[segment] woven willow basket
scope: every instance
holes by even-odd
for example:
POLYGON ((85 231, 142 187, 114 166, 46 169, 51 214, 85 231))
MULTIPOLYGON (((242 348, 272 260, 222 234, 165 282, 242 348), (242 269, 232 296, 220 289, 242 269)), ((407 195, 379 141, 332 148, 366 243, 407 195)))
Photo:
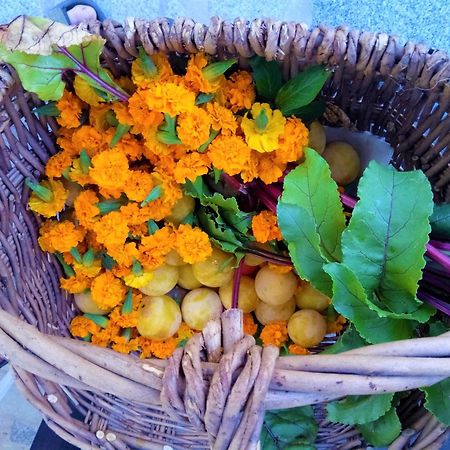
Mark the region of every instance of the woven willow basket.
MULTIPOLYGON (((25 177, 37 178, 43 173, 46 160, 55 152, 56 123, 49 117, 39 118, 30 111, 40 103, 34 96, 24 91, 11 68, 0 66, 0 353, 10 361, 20 391, 44 416, 49 427, 66 440, 83 449, 215 449, 256 450, 264 410, 314 404, 319 424, 317 447, 329 449, 366 448, 358 432, 348 426, 332 424, 325 420, 323 403, 349 394, 369 394, 407 390, 429 385, 450 376, 450 335, 371 346, 337 355, 319 355, 279 358, 274 348, 258 349, 251 337, 242 335, 242 318, 239 310, 228 310, 219 321, 210 323, 203 334, 198 334, 169 361, 141 360, 69 338, 68 326, 74 314, 69 297, 59 289, 60 268, 54 258, 41 252, 37 243, 39 220, 26 209, 29 192, 23 183, 25 177)), ((225 22, 214 18, 208 27, 183 18, 171 23, 165 20, 128 20, 124 27, 110 21, 89 24, 90 30, 107 38, 102 62, 116 75, 127 73, 140 45, 150 54, 156 51, 190 53, 202 51, 220 58, 238 55, 240 64, 245 67, 247 58, 255 54, 281 61, 287 79, 309 64, 323 63, 334 70, 323 92, 330 104, 326 117, 332 122, 341 117, 344 124, 385 137, 395 149, 394 164, 406 168, 421 167, 433 183, 437 199, 450 201, 450 110, 449 57, 444 53, 409 43, 401 46, 398 39, 384 34, 362 33, 342 27, 308 29, 302 25, 264 20, 225 22)), ((438 449, 446 439, 449 431, 423 410, 421 396, 416 392, 400 404, 399 411, 405 430, 390 448, 438 449)))

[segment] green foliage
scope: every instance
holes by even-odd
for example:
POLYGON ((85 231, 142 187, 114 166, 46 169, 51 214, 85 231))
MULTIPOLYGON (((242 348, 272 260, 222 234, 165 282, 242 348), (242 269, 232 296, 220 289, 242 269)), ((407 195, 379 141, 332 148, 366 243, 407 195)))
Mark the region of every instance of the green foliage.
POLYGON ((445 425, 450 426, 450 377, 442 381, 431 386, 421 389, 425 394, 426 401, 424 406, 433 414, 445 425))
POLYGON ((329 76, 330 72, 320 65, 312 66, 300 73, 281 87, 278 92, 275 99, 275 104, 282 112, 286 116, 293 114, 300 108, 310 104, 315 98, 323 87, 329 76))
POLYGON ((340 353, 354 349, 360 348, 368 344, 358 333, 353 326, 349 326, 345 331, 338 339, 334 344, 327 348, 321 353, 326 354, 336 354, 340 353))
POLYGON ((223 61, 219 61, 209 64, 204 68, 202 70, 204 77, 209 80, 213 80, 222 75, 231 67, 237 62, 236 58, 223 61))
POLYGON ((39 116, 47 116, 56 117, 60 115, 60 112, 56 105, 56 102, 52 101, 39 107, 33 109, 33 112, 37 114, 39 116))
POLYGON ((430 219, 431 229, 432 227, 432 233, 442 238, 450 239, 450 204, 444 204, 434 205, 433 213, 430 219))
POLYGON ((268 61, 264 58, 256 56, 251 58, 249 62, 252 69, 252 73, 258 96, 262 99, 269 102, 272 102, 283 83, 280 65, 275 61, 268 61))
POLYGON ((314 418, 312 407, 307 406, 303 407, 295 408, 284 410, 276 410, 266 412, 265 418, 260 440, 261 442, 261 450, 279 450, 302 449, 306 450, 315 448, 313 444, 316 438, 318 426, 314 418))
POLYGON ((393 406, 382 416, 372 422, 360 425, 357 427, 367 442, 376 447, 385 447, 392 443, 397 438, 401 431, 401 424, 395 409, 393 406))
POLYGON ((164 122, 159 128, 157 134, 157 139, 161 142, 168 145, 175 144, 181 144, 181 140, 179 138, 177 134, 176 125, 176 117, 173 117, 166 113, 164 113, 164 122))
POLYGON ((152 188, 152 189, 145 199, 141 203, 141 207, 143 207, 148 204, 148 203, 157 199, 160 198, 163 192, 163 188, 159 185, 156 186, 152 188))
POLYGON ((110 147, 113 148, 128 131, 129 131, 131 127, 132 126, 119 123, 118 124, 112 139, 110 143, 110 147))
POLYGON ((295 110, 292 114, 299 118, 304 122, 309 123, 323 116, 326 109, 326 103, 323 99, 319 99, 314 101, 309 104, 299 108, 295 110))
POLYGON ((195 103, 198 106, 207 103, 215 98, 215 94, 211 93, 199 93, 196 98, 195 103))

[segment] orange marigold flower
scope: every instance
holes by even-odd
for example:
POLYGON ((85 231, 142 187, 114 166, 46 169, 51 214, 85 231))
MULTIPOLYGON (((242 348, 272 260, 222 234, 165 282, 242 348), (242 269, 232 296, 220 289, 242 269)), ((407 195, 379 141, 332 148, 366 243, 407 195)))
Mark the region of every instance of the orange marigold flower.
POLYGON ((243 109, 250 109, 255 99, 255 94, 256 96, 252 75, 247 71, 240 70, 231 75, 230 79, 225 82, 222 90, 225 96, 227 106, 235 113, 243 109))
POLYGON ((263 343, 263 346, 267 346, 272 345, 279 347, 283 345, 288 339, 287 322, 283 321, 274 321, 266 325, 261 332, 260 337, 263 343))
POLYGON ((195 94, 186 88, 185 86, 179 85, 173 82, 155 82, 149 89, 142 91, 146 106, 151 110, 162 113, 166 113, 173 117, 185 112, 192 111, 195 107, 195 94))
POLYGON ((74 132, 72 137, 74 146, 80 151, 83 149, 85 149, 88 155, 91 157, 104 150, 107 148, 107 144, 104 139, 101 131, 94 127, 89 125, 83 125, 74 132))
POLYGON ((41 181, 40 186, 46 189, 50 197, 44 199, 35 192, 32 192, 28 204, 31 210, 45 217, 49 218, 54 216, 63 210, 68 196, 68 192, 61 181, 50 179, 41 181))
POLYGON ((97 219, 97 217, 100 213, 100 209, 96 206, 99 201, 99 199, 94 191, 88 189, 81 192, 76 198, 74 202, 74 208, 75 216, 78 221, 82 226, 86 228, 90 228, 97 219))
POLYGON ((140 238, 148 234, 148 228, 146 223, 140 223, 142 224, 132 225, 129 224, 130 233, 132 234, 132 235, 140 238))
POLYGON ((56 106, 60 113, 57 119, 58 124, 62 127, 71 128, 75 128, 80 126, 80 118, 82 111, 82 102, 77 96, 66 90, 65 90, 61 99, 57 102, 56 106))
POLYGON ((286 120, 283 134, 279 137, 279 147, 275 152, 277 161, 282 164, 299 160, 303 155, 303 148, 308 145, 309 135, 309 130, 300 119, 293 117, 286 120))
POLYGON ((252 219, 252 228, 253 234, 257 242, 264 243, 275 239, 278 240, 282 240, 282 235, 280 230, 277 224, 277 219, 276 214, 270 211, 263 211, 256 215, 252 219))
POLYGON ((342 331, 347 322, 347 319, 341 315, 338 315, 335 320, 327 322, 327 333, 332 334, 330 333, 336 334, 342 331))
POLYGON ((129 229, 126 223, 123 219, 122 214, 118 211, 113 211, 104 216, 93 225, 93 230, 96 234, 97 240, 99 243, 104 244, 106 248, 110 249, 120 247, 124 245, 129 233, 129 229))
POLYGON ((162 265, 165 261, 166 256, 174 247, 174 234, 171 228, 166 226, 158 230, 153 234, 142 238, 139 248, 140 253, 139 260, 146 270, 152 270, 162 265))
POLYGON ((70 326, 70 331, 72 336, 76 337, 83 338, 90 334, 94 334, 100 332, 100 327, 91 320, 86 317, 82 316, 77 316, 72 319, 70 326))
POLYGON ((163 121, 163 115, 161 111, 157 111, 147 105, 146 100, 149 95, 147 90, 142 90, 138 89, 128 100, 128 108, 129 114, 132 119, 133 132, 142 133, 149 129, 158 127, 163 121))
POLYGON ((62 150, 73 157, 79 154, 80 149, 75 146, 72 139, 75 129, 61 128, 58 131, 57 144, 62 150))
POLYGON ((222 135, 229 136, 235 134, 238 126, 236 119, 232 112, 228 109, 222 106, 217 102, 207 103, 206 108, 212 122, 211 126, 214 130, 218 131, 220 130, 222 135))
POLYGON ((171 66, 167 56, 161 53, 156 53, 149 56, 155 65, 157 70, 154 76, 150 77, 145 72, 141 59, 137 59, 132 62, 132 79, 135 85, 141 88, 146 88, 156 81, 167 81, 173 74, 171 66))
POLYGON ((97 107, 91 106, 89 110, 89 123, 93 126, 100 131, 104 131, 108 129, 110 125, 107 120, 107 114, 111 109, 111 105, 107 103, 103 104, 99 104, 97 107))
POLYGON ((262 155, 257 152, 252 150, 246 163, 243 167, 241 173, 240 173, 242 180, 246 183, 253 181, 254 179, 258 177, 259 163, 260 155, 266 157, 269 155, 262 155))
POLYGON ((135 310, 131 311, 130 313, 122 314, 121 307, 116 307, 110 312, 109 319, 122 328, 132 328, 136 327, 138 320, 138 312, 135 310))
POLYGON ((202 69, 206 67, 208 63, 208 61, 205 55, 201 53, 191 55, 191 56, 188 62, 186 73, 184 77, 184 81, 187 87, 191 90, 197 93, 201 92, 204 93, 209 93, 214 92, 218 89, 219 85, 215 80, 208 80, 204 75, 202 69))
POLYGON ((100 272, 102 268, 102 264, 100 259, 95 259, 92 263, 91 265, 85 265, 81 263, 78 263, 74 260, 73 267, 77 275, 83 276, 89 278, 93 278, 97 276, 100 272))
POLYGON ((103 347, 107 347, 115 337, 119 335, 121 328, 113 322, 111 320, 108 325, 105 329, 100 329, 98 332, 94 333, 91 339, 91 343, 95 345, 103 347))
POLYGON ((293 266, 283 265, 268 263, 269 268, 273 271, 281 274, 290 272, 293 268, 293 266))
POLYGON ((71 180, 77 183, 82 186, 84 186, 87 184, 92 184, 92 180, 90 176, 89 171, 86 173, 82 170, 80 161, 79 157, 73 161, 73 162, 69 172, 69 176, 71 180))
POLYGON ((138 250, 135 242, 129 242, 122 246, 113 247, 109 247, 108 250, 109 255, 121 266, 127 267, 131 267, 135 259, 138 259, 139 255, 139 251, 138 250))
POLYGON ((118 352, 126 354, 129 354, 130 352, 137 351, 139 347, 139 342, 137 338, 133 339, 128 339, 125 337, 121 336, 117 336, 113 338, 113 340, 112 349, 118 352))
POLYGON ((150 128, 142 132, 144 139, 144 145, 143 154, 152 164, 156 165, 159 156, 167 156, 172 155, 174 146, 165 144, 159 141, 157 137, 158 129, 156 128, 150 128))
POLYGON ((138 170, 130 170, 127 181, 124 187, 124 191, 127 197, 131 200, 138 202, 144 201, 147 196, 151 191, 153 187, 153 180, 151 174, 138 170))
POLYGON ((59 252, 63 253, 68 252, 74 247, 75 247, 84 239, 85 231, 82 227, 76 227, 75 224, 69 221, 58 222, 54 221, 47 221, 40 227, 40 236, 38 240, 41 249, 50 253, 59 252))
POLYGON ((258 176, 264 183, 269 184, 276 182, 281 178, 286 167, 286 164, 278 164, 276 157, 276 152, 274 152, 269 155, 260 155, 258 159, 258 176))
POLYGON ((203 261, 212 254, 212 246, 210 242, 209 237, 206 233, 199 228, 186 224, 181 224, 176 231, 175 249, 185 262, 189 264, 192 264, 203 261))
POLYGON ((129 227, 142 224, 144 222, 146 222, 145 214, 142 212, 142 208, 140 208, 138 204, 133 202, 129 202, 128 204, 121 206, 120 210, 119 210, 122 215, 123 219, 129 227))
POLYGON ((131 114, 130 113, 128 108, 127 105, 121 102, 116 102, 112 105, 112 109, 114 112, 118 121, 122 124, 127 125, 131 125, 135 122, 134 121, 131 114))
POLYGON ((77 275, 66 278, 60 278, 60 284, 61 288, 73 294, 81 293, 90 287, 90 279, 82 274, 75 274, 77 275))
POLYGON ((113 308, 119 304, 125 299, 126 289, 121 280, 115 277, 111 272, 107 271, 99 275, 92 281, 91 288, 91 293, 93 301, 95 302, 99 309, 106 310, 113 308))
POLYGON ((297 344, 290 344, 288 348, 289 354, 298 355, 306 355, 310 354, 309 350, 297 344))
POLYGON ((177 337, 179 342, 184 340, 189 339, 195 334, 195 330, 194 330, 188 326, 185 322, 182 322, 176 334, 176 338, 177 337))
POLYGON ((254 335, 257 331, 257 325, 254 320, 253 315, 250 313, 246 313, 244 314, 243 315, 243 330, 244 334, 250 335, 254 335))
POLYGON ((178 136, 182 143, 192 150, 197 149, 209 139, 211 123, 210 117, 206 111, 198 107, 193 107, 190 111, 180 114, 177 121, 177 130, 178 136))
POLYGON ((89 172, 92 179, 101 189, 102 193, 119 194, 127 182, 129 175, 129 167, 127 158, 123 152, 115 150, 106 150, 94 156, 91 161, 92 167, 89 172))
POLYGON ((121 139, 115 146, 114 149, 122 152, 127 156, 130 161, 136 161, 142 158, 142 156, 145 150, 143 143, 139 141, 134 137, 131 134, 127 133, 121 139))
POLYGON ((45 171, 45 175, 50 178, 56 178, 61 177, 64 170, 70 167, 72 163, 72 156, 69 152, 61 151, 50 157, 46 164, 45 171))
POLYGON ((148 357, 152 355, 158 358, 163 359, 170 357, 176 349, 178 344, 178 339, 174 337, 171 337, 167 339, 158 341, 159 340, 151 340, 146 338, 140 337, 139 342, 141 349, 142 354, 140 355, 143 357, 148 357))
POLYGON ((192 153, 188 154, 179 160, 176 164, 174 173, 175 179, 178 183, 185 183, 186 179, 193 181, 199 176, 203 175, 208 173, 208 168, 210 164, 209 158, 207 154, 201 154, 197 152, 192 153))
POLYGON ((209 145, 207 153, 214 167, 221 169, 229 175, 235 175, 240 173, 246 166, 250 157, 250 149, 242 138, 237 136, 219 136, 209 145))

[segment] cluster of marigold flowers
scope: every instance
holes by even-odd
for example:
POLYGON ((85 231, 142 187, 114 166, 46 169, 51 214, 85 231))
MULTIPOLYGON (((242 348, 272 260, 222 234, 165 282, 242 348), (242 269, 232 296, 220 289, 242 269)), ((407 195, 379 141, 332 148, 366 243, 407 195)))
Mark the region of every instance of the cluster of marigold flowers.
MULTIPOLYGON (((168 220, 176 204, 183 196, 183 184, 216 169, 245 182, 259 179, 268 184, 278 181, 289 163, 299 160, 308 141, 308 130, 299 118, 287 117, 266 103, 255 102, 255 89, 251 72, 237 69, 227 78, 220 63, 211 63, 201 54, 190 56, 184 75, 175 74, 166 55, 158 54, 149 57, 142 55, 132 63, 131 76, 115 80, 130 96, 128 102, 108 101, 77 75, 72 90, 67 90, 57 103, 59 131, 57 141, 60 151, 49 159, 45 171, 46 179, 39 184, 29 183, 33 191, 29 203, 31 209, 47 218, 40 230, 39 245, 45 251, 56 254, 67 274, 61 280, 61 287, 71 294, 79 294, 89 289, 96 306, 108 313, 98 323, 85 316, 76 317, 71 324, 71 334, 125 352, 140 350, 142 356, 167 356, 193 332, 184 323, 177 334, 166 342, 152 342, 136 334, 136 313, 142 295, 137 289, 147 283, 149 273, 162 265, 169 254, 175 251, 186 263, 193 264, 204 260, 212 253, 212 247, 208 235, 197 227, 168 220)), ((252 228, 256 240, 263 243, 275 239, 281 240, 275 214, 264 211, 253 218, 252 228)), ((270 329, 262 335, 263 341, 282 344, 278 334, 269 339, 270 329)))

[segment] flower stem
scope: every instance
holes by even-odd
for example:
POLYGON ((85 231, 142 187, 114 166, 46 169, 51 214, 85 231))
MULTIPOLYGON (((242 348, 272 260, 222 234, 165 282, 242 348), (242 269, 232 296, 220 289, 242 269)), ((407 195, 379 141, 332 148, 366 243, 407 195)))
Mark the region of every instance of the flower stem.
POLYGON ((450 304, 442 300, 441 300, 426 292, 420 291, 418 291, 417 295, 419 299, 429 304, 443 313, 449 316, 450 316, 450 304))
POLYGON ((431 240, 430 243, 432 246, 438 249, 445 251, 450 251, 450 243, 448 242, 444 242, 435 240, 431 240))
POLYGON ((274 253, 269 251, 248 247, 245 249, 247 253, 250 253, 260 257, 274 264, 281 265, 291 266, 292 264, 290 257, 274 253))
POLYGON ((232 297, 231 308, 236 309, 238 308, 239 296, 240 281, 241 279, 243 266, 244 258, 242 258, 239 263, 239 265, 234 274, 233 281, 232 293, 232 297))
POLYGON ((221 175, 221 177, 225 183, 236 190, 242 194, 247 195, 248 191, 245 185, 241 183, 234 177, 227 174, 223 172, 221 175))
POLYGON ((269 211, 276 213, 277 202, 265 191, 265 189, 260 186, 255 186, 255 190, 258 198, 264 206, 266 206, 269 211))
POLYGON ((426 255, 433 260, 443 266, 448 273, 450 273, 450 257, 441 252, 430 243, 429 242, 426 246, 426 255))
POLYGON ((127 102, 129 98, 128 94, 124 93, 113 86, 109 84, 103 80, 96 74, 85 65, 83 64, 76 58, 64 47, 59 47, 59 52, 63 54, 68 58, 78 67, 80 72, 88 76, 98 84, 101 88, 110 93, 116 97, 123 102, 127 102))
POLYGON ((354 208, 357 202, 357 200, 349 196, 344 193, 341 193, 340 195, 342 203, 346 206, 352 209, 354 208))

